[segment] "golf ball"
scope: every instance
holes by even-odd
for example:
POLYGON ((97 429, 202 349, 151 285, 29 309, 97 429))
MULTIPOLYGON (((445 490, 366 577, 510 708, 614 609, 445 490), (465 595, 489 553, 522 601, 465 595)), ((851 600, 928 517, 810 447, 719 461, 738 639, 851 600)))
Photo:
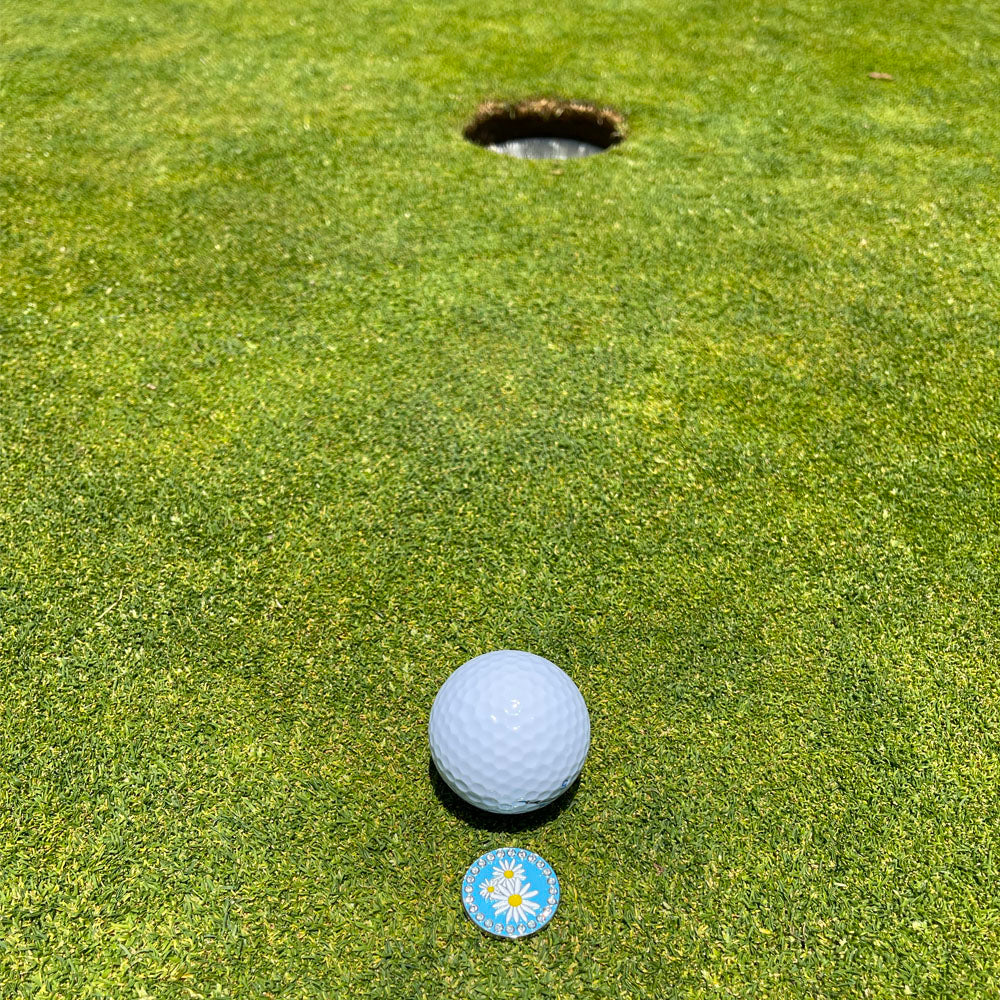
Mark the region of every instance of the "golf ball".
POLYGON ((565 672, 545 658, 524 651, 500 650, 477 656, 454 671, 440 688, 430 712, 429 737, 432 759, 441 777, 456 794, 471 805, 494 813, 513 814, 529 812, 553 802, 580 774, 589 746, 590 729, 588 712, 580 691, 565 672))

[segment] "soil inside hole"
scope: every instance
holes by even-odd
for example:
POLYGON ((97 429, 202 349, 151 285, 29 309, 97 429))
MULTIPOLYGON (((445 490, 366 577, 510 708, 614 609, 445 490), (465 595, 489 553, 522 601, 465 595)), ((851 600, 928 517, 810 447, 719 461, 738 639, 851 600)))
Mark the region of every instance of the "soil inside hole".
POLYGON ((581 102, 571 102, 548 99, 538 99, 517 103, 488 102, 482 105, 462 133, 469 141, 508 155, 534 159, 573 158, 601 152, 621 142, 624 137, 624 117, 612 110, 581 102))

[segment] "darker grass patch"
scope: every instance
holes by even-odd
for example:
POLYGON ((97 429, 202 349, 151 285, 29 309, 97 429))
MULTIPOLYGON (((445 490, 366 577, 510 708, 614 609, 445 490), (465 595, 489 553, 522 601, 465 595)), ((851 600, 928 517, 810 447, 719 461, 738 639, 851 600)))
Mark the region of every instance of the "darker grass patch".
POLYGON ((582 102, 540 98, 516 102, 486 102, 479 106, 474 117, 462 132, 466 139, 481 146, 487 146, 512 140, 544 137, 573 139, 606 149, 618 144, 625 138, 625 118, 616 111, 582 102))

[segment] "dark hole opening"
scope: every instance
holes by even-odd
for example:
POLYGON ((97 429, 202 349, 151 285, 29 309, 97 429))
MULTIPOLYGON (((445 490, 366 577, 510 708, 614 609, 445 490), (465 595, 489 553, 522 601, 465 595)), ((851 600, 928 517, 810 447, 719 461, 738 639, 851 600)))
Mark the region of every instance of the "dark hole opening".
POLYGON ((594 152, 604 151, 624 140, 624 118, 616 111, 581 102, 559 101, 551 99, 537 99, 515 103, 488 102, 480 106, 475 116, 463 131, 464 137, 473 143, 495 149, 516 140, 537 139, 573 140, 594 147, 594 152))

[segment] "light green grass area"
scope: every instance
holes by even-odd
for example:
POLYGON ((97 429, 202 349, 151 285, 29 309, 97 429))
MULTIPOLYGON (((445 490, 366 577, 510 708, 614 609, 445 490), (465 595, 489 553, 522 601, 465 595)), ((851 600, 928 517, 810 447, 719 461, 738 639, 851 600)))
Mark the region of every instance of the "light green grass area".
POLYGON ((13 0, 2 14, 0 384, 0 998, 25 998, 995 998, 1000 992, 1000 167, 1000 13, 989 3, 728 4, 645 0, 194 3, 13 0), (550 657, 575 679, 589 704, 594 742, 576 798, 541 823, 510 827, 447 809, 429 780, 426 720, 436 688, 467 657, 508 646, 550 657), (502 158, 461 140, 460 130, 483 98, 573 97, 619 108, 628 118, 628 140, 602 156, 558 164, 502 158), (459 878, 478 852, 507 842, 543 852, 560 874, 564 902, 549 929, 517 945, 484 938, 460 912, 459 878))

